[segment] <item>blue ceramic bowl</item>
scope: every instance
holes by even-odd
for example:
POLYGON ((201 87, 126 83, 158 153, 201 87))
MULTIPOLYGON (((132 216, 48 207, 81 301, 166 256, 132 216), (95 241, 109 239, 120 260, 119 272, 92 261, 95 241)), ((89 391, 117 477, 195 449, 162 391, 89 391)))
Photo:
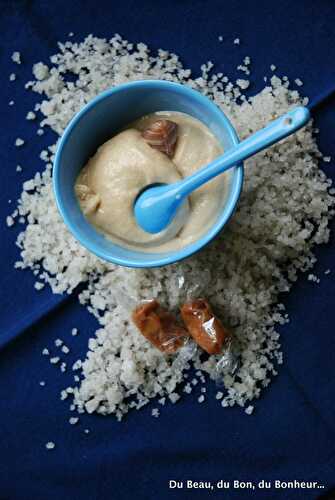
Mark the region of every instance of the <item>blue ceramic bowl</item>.
POLYGON ((155 267, 173 263, 189 256, 199 250, 213 239, 229 220, 238 202, 243 182, 243 165, 236 166, 232 171, 228 195, 221 212, 211 227, 201 238, 179 250, 161 253, 149 253, 127 249, 109 240, 96 230, 85 218, 81 211, 74 192, 74 183, 79 172, 100 145, 109 139, 128 124, 146 114, 164 110, 184 112, 198 119, 208 126, 219 140, 225 150, 238 143, 238 137, 231 123, 220 109, 206 97, 186 86, 166 81, 146 80, 127 83, 103 92, 85 106, 69 123, 59 143, 53 169, 53 182, 57 205, 66 224, 77 240, 89 250, 104 260, 128 267, 155 267))

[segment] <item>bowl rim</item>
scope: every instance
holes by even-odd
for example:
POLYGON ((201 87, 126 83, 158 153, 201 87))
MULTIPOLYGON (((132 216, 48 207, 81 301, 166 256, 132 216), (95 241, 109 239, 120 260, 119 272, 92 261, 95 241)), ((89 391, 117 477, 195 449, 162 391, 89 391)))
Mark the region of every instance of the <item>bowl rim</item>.
MULTIPOLYGON (((237 206, 242 189, 244 175, 243 162, 241 162, 232 169, 234 182, 229 197, 229 203, 225 205, 222 212, 218 217, 216 221, 204 235, 192 243, 180 249, 163 253, 151 253, 134 250, 127 248, 130 252, 134 252, 134 257, 121 257, 107 252, 89 238, 78 232, 76 225, 64 207, 60 179, 62 152, 69 139, 72 132, 86 114, 99 103, 112 95, 138 87, 156 88, 169 90, 173 89, 182 94, 192 97, 200 106, 209 108, 216 119, 222 123, 227 130, 232 146, 239 144, 239 139, 235 129, 225 114, 215 103, 206 96, 186 85, 171 81, 150 79, 151 80, 137 80, 112 87, 100 93, 86 104, 70 121, 66 127, 58 143, 52 170, 52 180, 54 193, 58 209, 66 225, 76 239, 87 249, 103 260, 126 267, 143 268, 159 267, 177 262, 189 257, 204 247, 215 238, 232 216, 237 206), (151 259, 141 260, 136 258, 136 254, 151 256, 151 259)), ((116 247, 123 247, 115 243, 116 247)))

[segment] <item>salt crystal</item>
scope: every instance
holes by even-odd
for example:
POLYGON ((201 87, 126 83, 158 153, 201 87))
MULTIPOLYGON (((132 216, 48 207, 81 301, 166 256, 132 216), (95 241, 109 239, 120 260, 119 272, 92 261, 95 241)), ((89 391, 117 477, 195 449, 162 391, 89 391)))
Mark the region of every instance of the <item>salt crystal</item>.
POLYGON ((21 64, 21 57, 20 52, 16 51, 14 51, 11 57, 12 61, 16 63, 17 64, 21 64))
POLYGON ((245 413, 248 415, 251 415, 252 414, 254 410, 254 406, 250 405, 245 409, 245 413))
POLYGON ((154 408, 153 410, 152 408, 151 414, 153 417, 158 418, 160 413, 158 408, 154 408))
POLYGON ((6 223, 8 227, 9 227, 13 226, 15 222, 12 216, 7 216, 6 219, 6 223))
POLYGON ((174 404, 180 399, 180 395, 176 393, 171 393, 170 395, 169 393, 169 398, 172 403, 174 404))
POLYGON ((60 360, 60 358, 56 356, 57 357, 54 357, 50 358, 50 363, 53 364, 57 364, 60 360))
POLYGON ((293 81, 295 82, 297 86, 302 86, 303 84, 302 80, 298 78, 297 78, 293 81))
POLYGON ((236 82, 236 83, 240 88, 244 90, 247 89, 250 85, 250 81, 248 80, 241 79, 237 79, 236 82))
POLYGON ((29 111, 26 116, 26 119, 29 120, 34 120, 36 118, 36 114, 34 112, 30 111, 29 111))

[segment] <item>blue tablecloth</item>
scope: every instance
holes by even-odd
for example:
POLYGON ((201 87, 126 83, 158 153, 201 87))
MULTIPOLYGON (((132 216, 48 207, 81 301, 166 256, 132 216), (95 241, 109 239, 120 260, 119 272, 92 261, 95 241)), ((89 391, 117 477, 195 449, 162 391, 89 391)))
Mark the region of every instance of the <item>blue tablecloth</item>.
MULTIPOLYGON (((68 404, 60 400, 59 391, 72 382, 72 377, 56 370, 41 354, 43 347, 52 345, 57 336, 63 338, 77 356, 85 354, 88 339, 97 326, 93 317, 78 304, 76 296, 54 296, 46 289, 36 294, 31 273, 12 269, 19 252, 14 243, 18 229, 6 229, 4 221, 20 192, 20 179, 27 179, 43 165, 38 156, 43 144, 49 145, 53 138, 50 131, 40 140, 31 124, 23 118, 38 98, 25 90, 22 85, 30 78, 32 64, 56 52, 56 43, 73 30, 75 40, 80 40, 88 33, 108 37, 117 31, 132 41, 144 41, 154 48, 163 47, 179 53, 186 64, 195 70, 208 58, 232 75, 243 56, 252 56, 253 78, 251 93, 261 88, 263 74, 269 74, 272 63, 291 78, 300 77, 305 83, 303 90, 311 97, 335 84, 335 4, 330 0, 226 1, 176 0, 163 2, 126 0, 93 2, 88 0, 22 1, 2 0, 0 6, 1 130, 0 134, 1 206, 0 242, 1 248, 0 347, 0 500, 71 500, 197 498, 315 499, 335 485, 334 361, 335 343, 334 318, 335 273, 323 276, 323 270, 333 267, 335 252, 332 243, 317 250, 319 261, 316 269, 322 276, 319 287, 302 277, 285 301, 292 322, 281 329, 285 363, 271 386, 264 392, 252 416, 248 417, 240 409, 222 410, 212 396, 201 406, 192 396, 165 408, 159 419, 150 418, 151 407, 130 414, 121 424, 111 418, 84 415, 77 426, 70 426, 68 404), (168 480, 195 480, 317 480, 326 488, 317 490, 244 490, 234 489, 213 491, 169 489, 168 480), (18 68, 9 58, 15 49, 22 53, 23 64, 18 68), (14 148, 15 137, 23 137, 28 141, 24 148, 14 148), (80 326, 80 335, 72 338, 69 332, 73 326, 80 326), (55 450, 47 451, 44 444, 50 440, 56 443, 55 450), (10 83, 8 77, 11 72, 17 72, 17 81, 10 83), (16 164, 24 166, 22 175, 15 172, 16 164), (235 37, 241 38, 240 46, 232 45, 235 37), (45 388, 38 385, 41 380, 47 381, 45 388), (83 432, 85 428, 91 429, 90 435, 83 432), (15 106, 7 106, 12 98, 15 106), (225 39, 219 43, 219 34, 225 39)), ((335 155, 334 126, 334 101, 318 112, 317 123, 321 128, 319 142, 324 154, 335 155)), ((323 166, 329 176, 334 176, 335 165, 334 161, 323 166)), ((216 389, 210 386, 209 391, 213 397, 216 389)))

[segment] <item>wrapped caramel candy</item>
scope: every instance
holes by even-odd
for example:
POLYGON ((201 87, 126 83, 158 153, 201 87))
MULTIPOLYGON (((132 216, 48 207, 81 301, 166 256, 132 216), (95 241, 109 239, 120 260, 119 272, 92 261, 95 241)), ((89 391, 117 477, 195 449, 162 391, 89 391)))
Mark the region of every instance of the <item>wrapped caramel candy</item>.
POLYGON ((174 122, 164 119, 158 119, 150 125, 142 132, 142 136, 151 147, 160 151, 166 154, 167 156, 172 157, 174 153, 176 145, 178 132, 178 125, 174 122))
POLYGON ((204 350, 209 354, 219 354, 222 350, 223 345, 230 336, 230 332, 226 330, 219 319, 214 314, 209 303, 204 299, 197 299, 186 303, 181 308, 181 313, 184 323, 195 342, 204 350))
POLYGON ((168 354, 176 352, 180 347, 184 345, 186 340, 189 335, 185 328, 179 325, 174 315, 162 308, 157 300, 152 300, 139 306, 133 311, 132 318, 135 324, 142 334, 148 340, 157 348, 161 351, 168 354))

